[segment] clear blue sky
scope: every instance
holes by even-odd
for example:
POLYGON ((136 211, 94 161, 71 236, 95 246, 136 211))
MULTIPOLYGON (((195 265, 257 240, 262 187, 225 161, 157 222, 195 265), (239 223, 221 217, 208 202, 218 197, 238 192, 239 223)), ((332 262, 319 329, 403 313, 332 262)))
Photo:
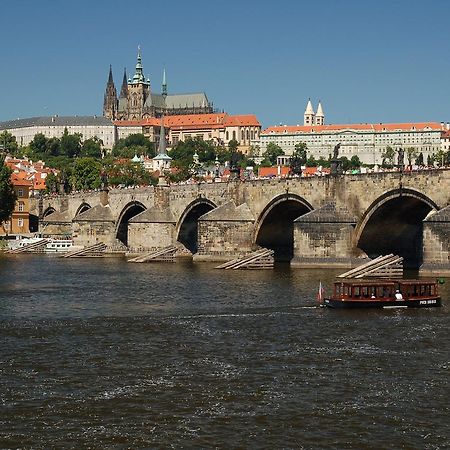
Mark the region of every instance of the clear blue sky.
POLYGON ((4 0, 1 5, 0 38, 2 60, 0 74, 0 120, 46 115, 98 115, 102 113, 103 97, 110 63, 118 91, 125 65, 129 74, 133 74, 138 44, 142 49, 144 73, 150 78, 154 91, 160 92, 163 66, 166 68, 169 93, 204 91, 215 106, 232 114, 255 113, 263 126, 302 123, 304 109, 309 96, 315 107, 321 99, 327 123, 437 121, 450 121, 450 45, 449 2, 445 0, 329 0, 314 1, 290 0, 229 0, 225 2, 169 0, 152 1, 80 0, 4 0))

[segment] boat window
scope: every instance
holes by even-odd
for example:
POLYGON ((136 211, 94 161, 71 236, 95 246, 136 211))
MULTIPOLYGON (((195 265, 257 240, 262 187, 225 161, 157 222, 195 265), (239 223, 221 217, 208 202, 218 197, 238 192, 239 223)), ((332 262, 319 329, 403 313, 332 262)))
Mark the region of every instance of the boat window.
POLYGON ((353 286, 353 297, 359 297, 360 295, 360 287, 358 286, 353 286))
POLYGON ((343 288, 343 295, 347 297, 349 296, 349 287, 345 285, 343 288))

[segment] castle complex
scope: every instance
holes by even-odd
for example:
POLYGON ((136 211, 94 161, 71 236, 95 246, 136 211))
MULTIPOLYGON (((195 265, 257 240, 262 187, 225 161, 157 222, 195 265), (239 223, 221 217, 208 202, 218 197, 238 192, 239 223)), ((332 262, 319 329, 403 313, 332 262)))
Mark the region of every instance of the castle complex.
POLYGON ((209 101, 205 93, 172 94, 168 94, 165 72, 164 70, 162 89, 161 94, 154 93, 151 88, 150 79, 144 76, 140 48, 138 48, 137 61, 134 76, 127 79, 127 74, 125 69, 119 97, 113 80, 112 69, 111 66, 104 96, 103 116, 112 120, 138 120, 165 115, 179 115, 213 113, 213 105, 209 101))

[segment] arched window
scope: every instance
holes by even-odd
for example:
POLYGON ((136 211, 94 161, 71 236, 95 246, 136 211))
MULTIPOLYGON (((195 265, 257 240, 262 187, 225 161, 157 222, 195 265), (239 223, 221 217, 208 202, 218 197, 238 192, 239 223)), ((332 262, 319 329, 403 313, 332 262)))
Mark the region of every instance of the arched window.
POLYGON ((233 131, 232 136, 233 136, 232 139, 235 140, 236 140, 236 131, 233 131))

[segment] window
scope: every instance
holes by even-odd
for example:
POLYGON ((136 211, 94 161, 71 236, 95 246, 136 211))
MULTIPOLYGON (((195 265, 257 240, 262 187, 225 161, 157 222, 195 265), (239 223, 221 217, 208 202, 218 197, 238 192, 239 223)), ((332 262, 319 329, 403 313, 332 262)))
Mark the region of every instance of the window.
POLYGON ((18 202, 18 210, 19 212, 23 212, 24 210, 24 202, 18 202))
POLYGON ((23 190, 24 189, 20 188, 18 190, 17 196, 18 194, 18 197, 23 197, 23 190))
POLYGON ((23 227, 24 223, 24 222, 23 218, 19 218, 18 221, 18 225, 19 227, 23 227))

